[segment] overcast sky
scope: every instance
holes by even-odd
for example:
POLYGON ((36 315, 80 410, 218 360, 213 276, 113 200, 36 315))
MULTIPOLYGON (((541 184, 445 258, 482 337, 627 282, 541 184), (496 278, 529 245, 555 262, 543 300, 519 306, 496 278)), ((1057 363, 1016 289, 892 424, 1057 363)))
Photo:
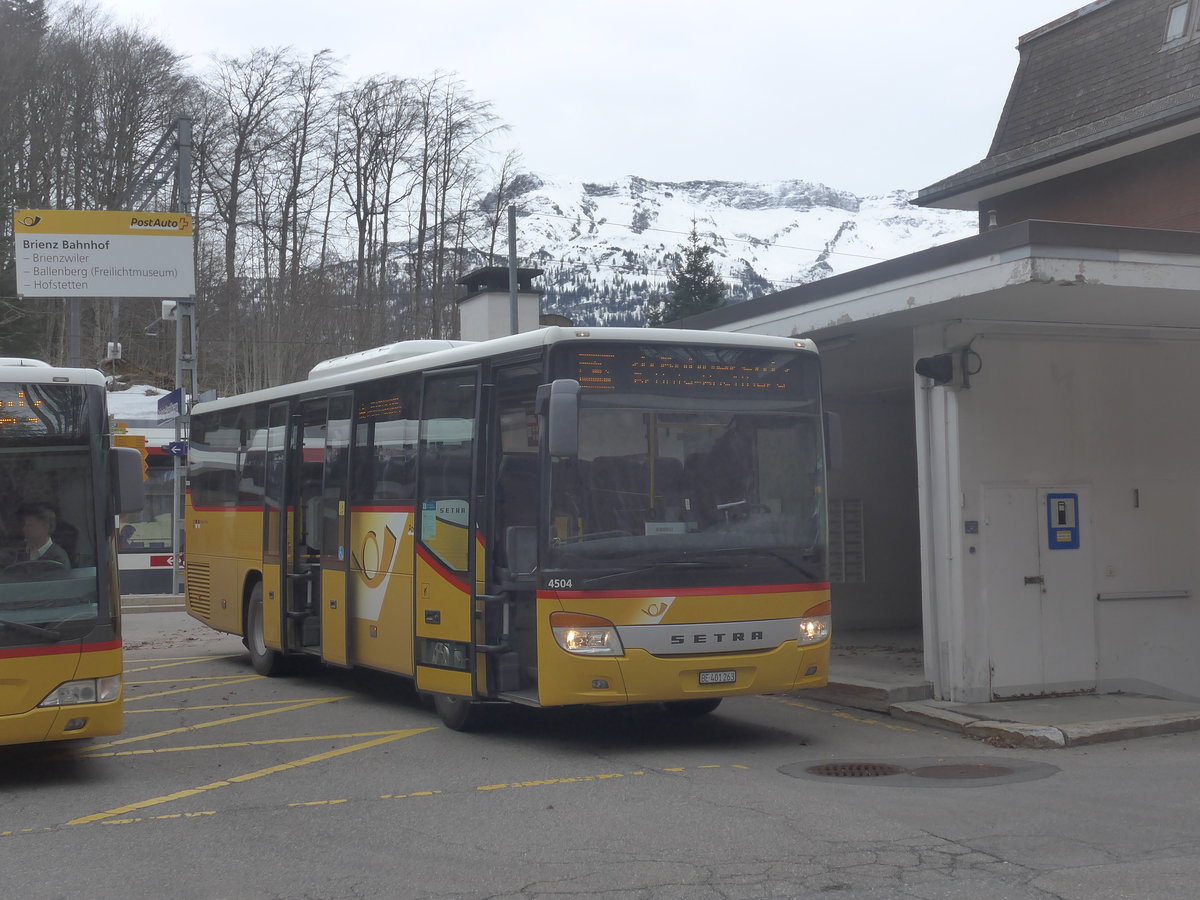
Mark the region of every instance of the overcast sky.
POLYGON ((985 155, 1017 64, 1017 38, 1082 6, 1081 0, 643 0, 321 0, 98 0, 121 25, 139 25, 203 67, 213 54, 241 56, 253 47, 291 46, 307 54, 328 48, 337 56, 348 79, 380 74, 418 77, 452 71, 511 128, 499 149, 518 148, 531 171, 601 182, 632 174, 663 182, 702 179, 769 181, 799 178, 862 194, 916 190, 973 164, 985 155))

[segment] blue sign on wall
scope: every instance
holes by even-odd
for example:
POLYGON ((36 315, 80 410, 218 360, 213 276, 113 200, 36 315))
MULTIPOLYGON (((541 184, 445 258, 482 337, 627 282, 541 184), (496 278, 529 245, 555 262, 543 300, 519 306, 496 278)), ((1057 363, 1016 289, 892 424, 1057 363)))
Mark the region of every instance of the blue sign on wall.
POLYGON ((1047 517, 1048 549, 1053 550, 1076 549, 1080 548, 1079 504, 1078 493, 1048 493, 1046 497, 1047 517))

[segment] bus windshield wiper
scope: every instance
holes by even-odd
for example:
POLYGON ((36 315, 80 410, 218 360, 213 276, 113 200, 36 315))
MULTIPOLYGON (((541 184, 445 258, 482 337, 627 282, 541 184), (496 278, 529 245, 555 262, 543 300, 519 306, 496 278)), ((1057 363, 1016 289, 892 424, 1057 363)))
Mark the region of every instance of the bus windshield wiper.
POLYGON ((662 569, 667 569, 732 568, 743 568, 747 565, 743 563, 727 563, 704 560, 664 560, 632 569, 613 572, 593 577, 582 581, 583 586, 591 586, 609 580, 622 577, 631 577, 662 569))
POLYGON ((792 559, 777 551, 764 548, 754 548, 752 552, 762 555, 770 556, 779 560, 794 569, 807 579, 812 580, 816 580, 817 576, 814 572, 792 559))
POLYGON ((43 627, 0 619, 0 628, 6 628, 13 631, 30 636, 56 642, 61 639, 61 635, 59 631, 43 627))
MULTIPOLYGON (((771 557, 778 560, 798 572, 805 578, 809 580, 816 580, 818 575, 795 560, 778 551, 762 547, 729 547, 715 549, 709 552, 717 553, 746 554, 771 557)), ((741 565, 749 565, 747 562, 741 565)))

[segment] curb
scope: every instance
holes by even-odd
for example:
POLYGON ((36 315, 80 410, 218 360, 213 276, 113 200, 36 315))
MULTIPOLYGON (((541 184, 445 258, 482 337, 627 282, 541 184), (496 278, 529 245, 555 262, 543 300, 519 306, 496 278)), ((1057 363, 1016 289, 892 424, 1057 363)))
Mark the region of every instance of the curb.
POLYGON ((955 712, 949 704, 943 706, 941 700, 892 704, 887 712, 895 718, 962 733, 968 736, 1011 747, 1034 749, 1054 749, 1158 735, 1200 730, 1200 713, 1192 712, 1050 726, 1007 721, 987 720, 955 712))

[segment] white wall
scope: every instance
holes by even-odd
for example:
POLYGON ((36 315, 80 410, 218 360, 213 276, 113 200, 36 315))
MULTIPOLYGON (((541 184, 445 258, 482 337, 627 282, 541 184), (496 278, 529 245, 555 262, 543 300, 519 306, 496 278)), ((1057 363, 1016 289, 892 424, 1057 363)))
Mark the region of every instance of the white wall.
MULTIPOLYGON (((1200 382, 1200 345, 1196 342, 984 334, 972 342, 982 365, 970 388, 956 394, 962 521, 984 521, 983 497, 999 486, 1080 487, 1089 500, 1081 514, 1088 572, 1070 591, 1077 628, 1064 630, 1064 640, 1094 642, 1096 688, 1138 690, 1174 696, 1200 697, 1200 457, 1200 405, 1194 386, 1200 382), (1185 600, 1163 597, 1164 592, 1191 592, 1185 600)), ((1014 614, 995 590, 989 600, 983 562, 988 535, 985 520, 978 536, 961 533, 951 539, 961 562, 961 599, 964 621, 966 653, 998 654, 996 617, 1014 614)))

